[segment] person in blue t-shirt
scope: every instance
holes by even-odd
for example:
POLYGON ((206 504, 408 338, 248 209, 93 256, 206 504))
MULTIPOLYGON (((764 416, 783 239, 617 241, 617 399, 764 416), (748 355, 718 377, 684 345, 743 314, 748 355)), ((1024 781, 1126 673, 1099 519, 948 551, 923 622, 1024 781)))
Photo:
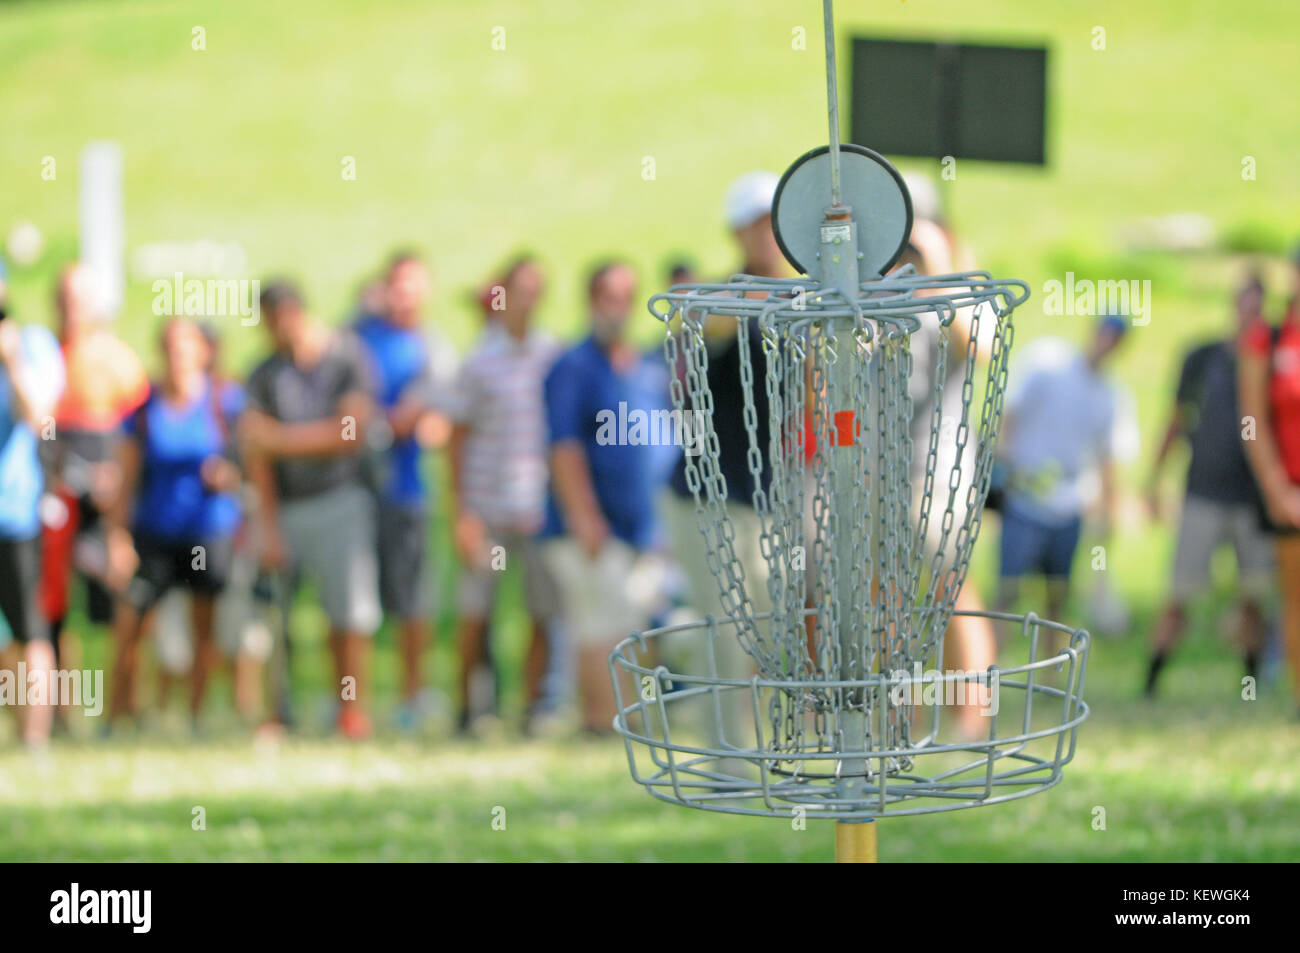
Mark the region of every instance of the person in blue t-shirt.
POLYGON ((161 336, 166 368, 162 382, 154 386, 144 404, 123 424, 125 438, 121 445, 122 491, 108 518, 111 574, 120 581, 129 577, 115 620, 117 651, 110 700, 110 718, 134 713, 136 664, 139 642, 156 604, 171 587, 179 585, 190 589, 195 652, 191 673, 191 713, 197 720, 216 653, 214 620, 216 599, 225 586, 241 514, 237 496, 241 473, 231 458, 231 433, 243 405, 243 393, 235 384, 215 382, 207 370, 208 343, 195 321, 177 317, 167 322, 161 336))
POLYGON ((683 434, 668 411, 667 377, 660 359, 639 353, 623 336, 636 291, 636 275, 630 266, 618 261, 601 264, 591 274, 588 287, 592 334, 557 360, 545 380, 545 399, 549 433, 551 481, 543 554, 560 590, 562 611, 576 650, 584 727, 593 732, 609 732, 615 708, 607 660, 613 644, 648 621, 650 607, 658 595, 654 559, 648 553, 656 538, 654 499, 666 468, 656 458, 663 448, 681 442, 683 434))
MULTIPOLYGON (((0 611, 14 644, 0 647, 0 656, 23 649, 29 677, 48 672, 56 661, 38 596, 41 526, 38 509, 44 483, 37 447, 64 386, 64 365, 57 340, 49 330, 39 325, 18 326, 6 313, 3 274, 0 267, 0 611)), ((29 746, 41 746, 48 740, 53 710, 49 705, 28 705, 18 708, 23 737, 29 746)), ((0 657, 0 668, 14 669, 15 659, 0 657)))
POLYGON ((391 440, 380 472, 370 473, 378 504, 378 545, 381 599, 384 611, 398 621, 404 666, 403 705, 398 714, 400 727, 413 730, 428 704, 422 694, 421 660, 433 612, 432 587, 427 557, 430 492, 419 468, 422 449, 444 445, 451 431, 446 412, 456 362, 448 344, 420 326, 430 286, 429 270, 414 253, 400 252, 391 258, 384 280, 384 312, 363 315, 355 326, 356 334, 369 354, 377 399, 385 413, 391 440))

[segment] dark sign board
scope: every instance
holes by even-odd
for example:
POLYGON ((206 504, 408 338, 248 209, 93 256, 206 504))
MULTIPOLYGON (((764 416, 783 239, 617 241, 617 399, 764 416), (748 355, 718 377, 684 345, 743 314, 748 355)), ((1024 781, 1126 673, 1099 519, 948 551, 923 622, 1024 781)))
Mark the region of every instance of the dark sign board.
POLYGON ((856 38, 853 42, 851 141, 886 154, 1044 164, 1047 49, 1036 48, 856 38))

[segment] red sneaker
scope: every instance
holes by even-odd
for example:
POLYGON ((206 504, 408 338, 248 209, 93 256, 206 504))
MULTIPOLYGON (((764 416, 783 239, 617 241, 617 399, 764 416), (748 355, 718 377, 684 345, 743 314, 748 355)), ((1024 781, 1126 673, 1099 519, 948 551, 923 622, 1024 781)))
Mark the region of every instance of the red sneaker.
POLYGON ((346 705, 341 708, 337 725, 338 730, 344 737, 354 740, 363 740, 369 737, 372 729, 370 718, 365 712, 353 705, 346 705))

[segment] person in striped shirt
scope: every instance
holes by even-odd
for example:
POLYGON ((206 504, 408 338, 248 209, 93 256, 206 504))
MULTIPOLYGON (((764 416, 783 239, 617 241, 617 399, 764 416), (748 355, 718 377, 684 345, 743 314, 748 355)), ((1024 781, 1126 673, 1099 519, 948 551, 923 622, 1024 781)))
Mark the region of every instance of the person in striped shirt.
POLYGON ((520 258, 493 291, 494 331, 484 334, 462 366, 458 379, 457 404, 449 449, 454 493, 452 503, 455 543, 461 561, 459 634, 461 707, 460 728, 467 731, 471 720, 471 685, 476 672, 488 661, 487 630, 497 583, 511 562, 522 565, 527 606, 533 628, 524 677, 531 715, 539 712, 548 657, 548 630, 558 608, 554 583, 542 562, 534 537, 544 522, 547 491, 547 429, 542 382, 559 352, 558 343, 533 327, 533 314, 544 285, 543 273, 534 259, 520 258))

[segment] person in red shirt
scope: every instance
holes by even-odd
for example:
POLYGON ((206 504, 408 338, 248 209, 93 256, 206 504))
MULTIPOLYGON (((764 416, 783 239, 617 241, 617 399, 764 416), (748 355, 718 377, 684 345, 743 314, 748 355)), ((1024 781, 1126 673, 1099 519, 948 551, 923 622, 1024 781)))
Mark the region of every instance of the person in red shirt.
MULTIPOLYGON (((87 585, 87 615, 92 623, 103 625, 112 620, 114 583, 109 578, 107 550, 99 517, 117 496, 121 476, 115 461, 121 423, 149 396, 149 382, 143 364, 133 350, 111 330, 97 310, 93 275, 84 265, 74 262, 62 269, 56 284, 55 303, 59 321, 58 333, 67 372, 67 385, 54 412, 57 439, 44 442, 43 450, 52 457, 47 461, 53 480, 43 518, 41 602, 57 649, 68 647, 62 637, 74 568, 87 585)), ((67 659, 67 667, 77 667, 75 658, 67 659)))
POLYGON ((1277 557, 1286 650, 1296 687, 1300 692, 1300 251, 1295 258, 1296 293, 1280 326, 1275 329, 1261 320, 1254 322, 1242 336, 1239 352, 1239 380, 1240 404, 1247 428, 1253 420, 1254 434, 1245 431, 1247 455, 1261 488, 1268 521, 1276 534, 1277 557))

